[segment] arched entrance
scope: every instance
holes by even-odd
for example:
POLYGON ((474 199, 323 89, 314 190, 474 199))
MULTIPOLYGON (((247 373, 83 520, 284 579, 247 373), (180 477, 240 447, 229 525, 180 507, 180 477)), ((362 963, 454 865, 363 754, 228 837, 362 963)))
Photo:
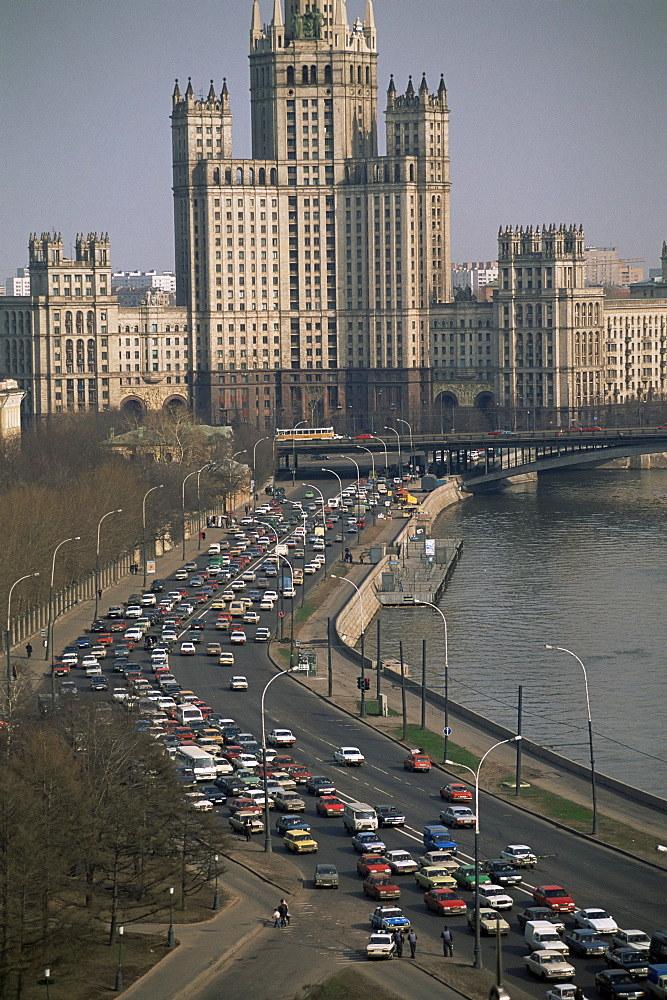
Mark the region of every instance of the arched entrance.
POLYGON ((496 408, 493 393, 489 391, 479 392, 474 401, 474 407, 481 419, 481 429, 486 429, 490 430, 495 428, 496 420, 496 408))
POLYGON ((121 411, 126 414, 133 417, 139 418, 145 413, 145 406, 140 398, 131 396, 125 398, 121 403, 121 411))
POLYGON ((459 401, 454 393, 449 391, 443 391, 436 396, 435 403, 435 416, 437 429, 442 435, 452 431, 456 425, 456 411, 459 405, 459 401))
POLYGON ((173 412, 181 412, 187 408, 187 400, 180 396, 176 395, 168 398, 163 405, 163 409, 173 412))

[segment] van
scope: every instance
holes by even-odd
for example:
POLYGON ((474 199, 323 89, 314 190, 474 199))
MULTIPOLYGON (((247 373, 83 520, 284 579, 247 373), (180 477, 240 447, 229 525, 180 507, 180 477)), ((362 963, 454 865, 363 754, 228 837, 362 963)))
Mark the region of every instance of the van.
POLYGON ((364 803, 353 801, 345 804, 342 816, 344 825, 348 832, 353 833, 360 831, 375 831, 378 827, 378 820, 376 812, 371 806, 364 803))
POLYGON ((651 963, 658 964, 663 963, 667 963, 667 930, 653 932, 649 947, 649 956, 651 963))
POLYGON ((242 617, 245 615, 247 608, 245 601, 235 600, 229 603, 228 610, 232 617, 242 617))
POLYGON ((178 706, 174 714, 175 719, 182 725, 188 725, 192 723, 203 723, 203 716, 199 708, 193 705, 187 703, 178 706))
POLYGON ((526 943, 531 951, 546 950, 557 951, 564 955, 568 955, 569 951, 568 947, 560 938, 553 924, 549 921, 535 920, 537 921, 526 921, 524 935, 526 943))

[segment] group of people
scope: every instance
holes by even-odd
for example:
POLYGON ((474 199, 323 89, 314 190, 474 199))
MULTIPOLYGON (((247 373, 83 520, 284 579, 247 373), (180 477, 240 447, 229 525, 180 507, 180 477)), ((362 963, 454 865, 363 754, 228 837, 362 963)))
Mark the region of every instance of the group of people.
MULTIPOLYGON (((396 957, 402 957, 404 944, 406 937, 402 930, 398 929, 393 932, 393 937, 396 947, 396 957)), ((410 948, 410 956, 413 960, 416 956, 417 936, 415 930, 411 928, 407 935, 407 941, 410 948)))
POLYGON ((283 897, 273 912, 274 927, 284 927, 289 926, 291 918, 286 901, 283 897))

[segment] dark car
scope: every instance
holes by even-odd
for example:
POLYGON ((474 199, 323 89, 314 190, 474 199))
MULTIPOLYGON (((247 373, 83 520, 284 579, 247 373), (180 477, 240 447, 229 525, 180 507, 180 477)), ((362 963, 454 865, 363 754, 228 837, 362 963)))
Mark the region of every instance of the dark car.
POLYGON ((311 828, 309 823, 302 816, 294 814, 286 814, 279 817, 276 823, 276 829, 280 834, 284 834, 289 830, 303 830, 310 833, 311 828))
POLYGON ((108 626, 106 622, 102 620, 95 620, 90 627, 90 631, 94 633, 104 632, 107 631, 108 626))
POLYGON ((519 884, 522 880, 523 876, 510 863, 500 860, 489 860, 482 863, 482 867, 491 877, 492 883, 504 886, 511 886, 519 884))
POLYGON ((607 969, 597 973, 595 977, 596 988, 601 997, 607 998, 607 1000, 641 1000, 647 993, 631 974, 621 969, 607 969))
POLYGON ((90 689, 94 691, 104 690, 108 690, 108 681, 107 676, 101 675, 91 677, 90 689))
POLYGON ((224 775, 215 779, 214 783, 217 788, 224 792, 226 796, 231 797, 238 795, 245 788, 244 783, 233 775, 224 775))
POLYGON ((164 580, 160 579, 156 579, 151 583, 150 590, 151 592, 156 593, 163 592, 165 588, 164 580))
POLYGON ((568 934, 564 936, 563 941, 569 948, 571 953, 582 957, 603 956, 607 950, 607 943, 594 929, 575 928, 568 934))
POLYGON ((545 907, 532 906, 526 908, 523 912, 518 914, 517 918, 520 928, 523 932, 527 921, 550 921, 560 933, 565 927, 562 917, 561 917, 549 908, 545 907))
POLYGON ((630 948, 617 948, 608 950, 605 956, 605 961, 608 967, 625 970, 635 979, 645 979, 648 974, 649 959, 646 951, 640 951, 630 948))
POLYGON ((378 821, 380 826, 397 826, 405 824, 405 815, 395 806, 388 804, 381 804, 373 806, 378 816, 378 821))
POLYGON ((335 794, 336 790, 335 785, 331 780, 323 776, 314 775, 307 780, 305 785, 306 789, 309 793, 317 796, 329 794, 335 794))
POLYGON ((227 797, 223 790, 214 785, 206 785, 201 789, 205 797, 216 806, 225 804, 227 800, 227 797))

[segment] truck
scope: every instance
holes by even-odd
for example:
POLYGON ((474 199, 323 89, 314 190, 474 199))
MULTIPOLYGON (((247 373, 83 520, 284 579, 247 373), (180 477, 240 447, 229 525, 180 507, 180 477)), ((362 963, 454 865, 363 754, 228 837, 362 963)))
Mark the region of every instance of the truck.
POLYGON ((454 854, 458 851, 458 846, 451 838, 448 830, 442 823, 433 823, 425 825, 423 832, 423 842, 427 850, 435 849, 448 851, 454 854))
POLYGON ((648 966, 648 974, 646 984, 648 993, 660 1000, 666 1000, 667 996, 667 964, 653 964, 648 966))

